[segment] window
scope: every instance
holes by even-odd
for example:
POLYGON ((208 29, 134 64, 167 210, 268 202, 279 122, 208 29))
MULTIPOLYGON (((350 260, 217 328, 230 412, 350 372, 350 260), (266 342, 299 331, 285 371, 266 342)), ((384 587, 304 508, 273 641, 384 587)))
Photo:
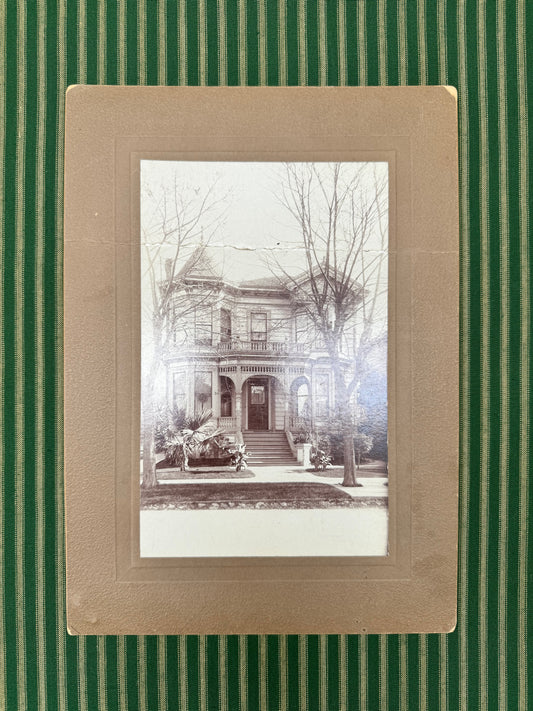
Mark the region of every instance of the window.
POLYGON ((187 405, 186 388, 186 377, 184 371, 178 371, 173 373, 173 404, 175 409, 181 410, 185 410, 187 405))
POLYGON ((220 341, 223 343, 227 343, 231 341, 232 332, 231 323, 231 314, 229 310, 221 308, 220 313, 220 341))
POLYGON ((266 342, 267 338, 267 315, 264 313, 251 313, 251 340, 253 341, 266 342))
POLYGON ((251 385, 251 405, 265 405, 265 386, 261 385, 251 385))
POLYGON ((311 320, 308 314, 304 312, 296 313, 295 322, 296 320, 296 343, 301 344, 305 344, 310 342, 311 330, 311 320))
POLYGON ((211 307, 204 306, 200 306, 195 308, 195 345, 201 345, 212 346, 212 316, 211 307))
POLYGON ((199 414, 205 410, 212 408, 212 373, 209 371, 196 371, 195 376, 195 413, 199 414))
POLYGON ((315 377, 315 413, 317 417, 327 417, 329 413, 329 375, 326 373, 317 373, 315 377))

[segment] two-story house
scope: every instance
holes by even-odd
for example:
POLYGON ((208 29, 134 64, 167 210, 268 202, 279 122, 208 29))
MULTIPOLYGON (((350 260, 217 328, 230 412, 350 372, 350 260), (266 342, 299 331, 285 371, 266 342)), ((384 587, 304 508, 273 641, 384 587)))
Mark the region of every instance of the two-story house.
MULTIPOLYGON (((310 319, 281 278, 269 276, 248 280, 245 273, 240 280, 231 280, 225 275, 217 251, 201 245, 176 276, 176 298, 180 304, 165 357, 168 404, 194 414, 211 408, 218 425, 238 441, 244 441, 258 449, 256 433, 260 433, 263 444, 270 439, 275 449, 286 448, 284 433, 311 430, 333 411, 335 400, 334 379, 329 358, 319 334, 313 329, 310 319)), ((346 338, 352 337, 347 327, 346 338)))

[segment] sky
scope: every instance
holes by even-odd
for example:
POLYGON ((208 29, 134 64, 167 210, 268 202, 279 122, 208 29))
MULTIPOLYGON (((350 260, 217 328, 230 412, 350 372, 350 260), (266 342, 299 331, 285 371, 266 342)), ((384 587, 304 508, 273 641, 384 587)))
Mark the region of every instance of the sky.
MULTIPOLYGON (((212 245, 228 246, 225 266, 229 277, 234 281, 269 276, 270 270, 262 256, 273 253, 289 271, 298 271, 304 268, 304 258, 297 223, 280 201, 280 187, 285 169, 282 163, 256 162, 214 162, 141 160, 141 222, 149 236, 144 241, 158 241, 157 227, 160 219, 154 206, 161 204, 162 195, 171 192, 175 183, 200 196, 211 186, 213 199, 219 201, 216 226, 205 220, 204 237, 212 245)), ((373 172, 383 179, 387 174, 387 163, 366 164, 366 180, 362 181, 362 190, 372 190, 373 172)), ((347 170, 361 168, 362 163, 346 164, 347 170)), ((328 170, 328 164, 323 164, 324 173, 328 170)))

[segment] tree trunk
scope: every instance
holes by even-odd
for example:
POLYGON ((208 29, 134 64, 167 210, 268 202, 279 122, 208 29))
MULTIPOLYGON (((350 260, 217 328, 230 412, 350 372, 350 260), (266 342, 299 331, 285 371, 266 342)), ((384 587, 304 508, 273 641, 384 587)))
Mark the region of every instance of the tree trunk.
POLYGON ((342 425, 343 441, 344 463, 344 474, 342 486, 349 487, 362 486, 357 482, 355 459, 354 436, 353 416, 352 409, 347 389, 338 359, 333 356, 332 361, 335 379, 336 395, 336 403, 339 415, 342 425))
POLYGON ((143 427, 142 431, 143 451, 143 473, 141 486, 144 488, 151 488, 157 486, 158 482, 157 478, 155 452, 155 413, 154 392, 155 380, 158 365, 155 361, 143 380, 142 393, 142 419, 143 427))

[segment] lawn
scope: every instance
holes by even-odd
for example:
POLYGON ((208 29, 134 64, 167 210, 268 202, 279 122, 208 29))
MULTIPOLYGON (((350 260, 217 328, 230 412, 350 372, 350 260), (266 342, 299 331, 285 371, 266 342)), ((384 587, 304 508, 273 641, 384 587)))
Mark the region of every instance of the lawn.
POLYGON ((342 508, 361 506, 362 502, 357 500, 341 489, 324 483, 267 483, 251 482, 247 483, 230 482, 226 483, 202 483, 164 484, 151 489, 141 491, 141 509, 235 509, 244 508, 267 509, 291 509, 342 508))

